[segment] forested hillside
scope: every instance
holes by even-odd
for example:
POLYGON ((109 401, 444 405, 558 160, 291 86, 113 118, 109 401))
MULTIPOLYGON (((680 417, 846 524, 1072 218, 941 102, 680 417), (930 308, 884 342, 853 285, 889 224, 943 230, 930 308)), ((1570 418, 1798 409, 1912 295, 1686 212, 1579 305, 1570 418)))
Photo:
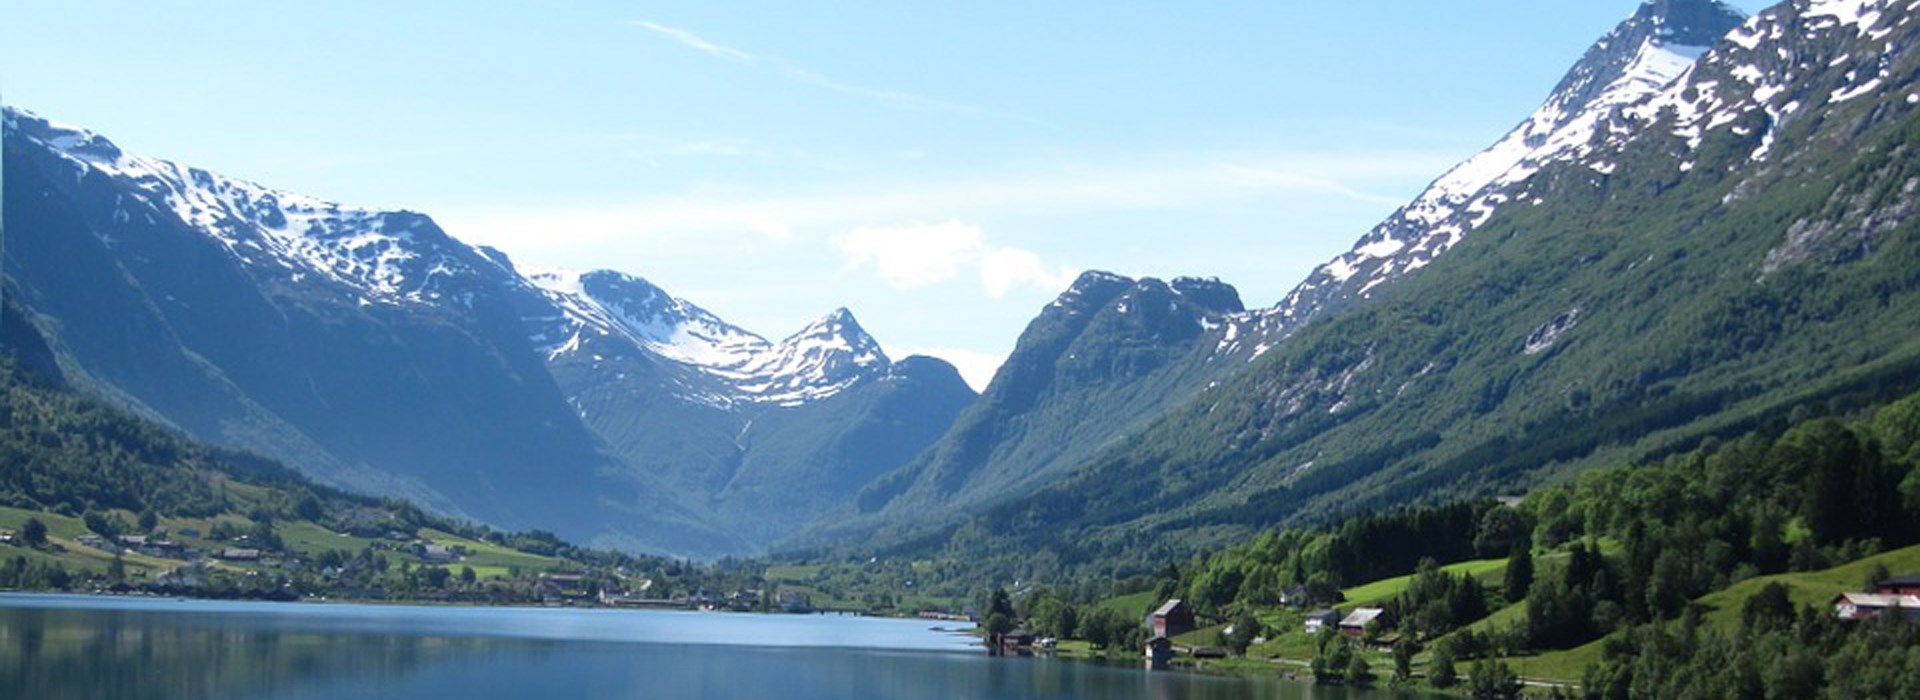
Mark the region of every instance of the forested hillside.
POLYGON ((9 535, 0 547, 0 587, 42 590, 140 590, 204 596, 286 599, 312 597, 529 602, 543 599, 542 573, 579 573, 596 591, 646 587, 659 596, 722 584, 707 572, 670 561, 580 549, 542 532, 508 534, 430 514, 407 502, 349 493, 315 484, 291 469, 255 455, 205 446, 164 427, 68 390, 44 340, 9 297, 0 326, 0 465, 0 528, 9 535))
POLYGON ((1908 697, 1917 691, 1920 636, 1909 623, 1840 624, 1829 607, 1835 593, 1865 590, 1890 576, 1920 572, 1920 393, 1874 409, 1844 416, 1819 416, 1813 407, 1740 436, 1650 463, 1596 470, 1568 483, 1537 489, 1520 502, 1470 501, 1353 517, 1328 527, 1275 529, 1217 553, 1161 564, 1155 573, 1108 592, 1085 586, 1028 588, 1016 607, 1021 620, 1047 634, 1091 640, 1117 650, 1139 643, 1143 632, 1113 611, 1117 601, 1183 599, 1193 606, 1205 629, 1187 642, 1232 647, 1260 668, 1309 671, 1320 678, 1353 680, 1354 660, 1396 670, 1398 682, 1447 687, 1458 663, 1488 684, 1513 675, 1576 687, 1588 697, 1908 697), (1386 610, 1367 635, 1372 651, 1300 631, 1306 610, 1325 606, 1344 614, 1363 606, 1386 610))

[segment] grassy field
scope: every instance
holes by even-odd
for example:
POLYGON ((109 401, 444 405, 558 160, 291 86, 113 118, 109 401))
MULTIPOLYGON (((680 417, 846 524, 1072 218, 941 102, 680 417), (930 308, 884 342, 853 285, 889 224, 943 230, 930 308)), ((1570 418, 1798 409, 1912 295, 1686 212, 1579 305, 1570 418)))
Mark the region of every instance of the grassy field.
POLYGON ((1510 657, 1505 660, 1521 678, 1529 681, 1555 683, 1578 684, 1587 668, 1600 662, 1603 658, 1605 643, 1602 639, 1568 650, 1550 652, 1532 656, 1510 657))
MULTIPOLYGON (((51 513, 0 506, 0 528, 18 532, 27 519, 36 518, 47 526, 49 542, 66 551, 36 550, 22 546, 0 546, 0 555, 10 559, 15 556, 24 557, 30 562, 54 564, 66 569, 98 573, 106 573, 114 557, 112 553, 80 544, 79 538, 88 532, 80 519, 51 513)), ((134 577, 148 576, 182 566, 184 562, 160 559, 138 554, 123 555, 123 563, 129 576, 134 577)))
MULTIPOLYGON (((1705 621, 1723 628, 1738 626, 1741 607, 1745 601, 1769 583, 1780 582, 1788 587, 1792 601, 1797 605, 1825 608, 1838 593, 1860 590, 1868 573, 1878 564, 1895 574, 1920 571, 1920 545, 1884 553, 1827 570, 1773 575, 1753 578, 1700 598, 1695 602, 1708 609, 1705 621)), ((1545 653, 1536 656, 1511 658, 1507 660, 1524 678, 1565 682, 1577 682, 1586 668, 1602 659, 1605 641, 1600 640, 1572 649, 1545 653)))
POLYGON ((1696 602, 1710 610, 1706 617, 1709 622, 1728 628, 1738 625, 1741 608, 1746 600, 1770 583, 1778 582, 1787 586, 1794 605, 1826 608, 1839 593, 1863 590, 1866 578, 1876 565, 1882 566, 1895 575, 1920 572, 1920 545, 1888 552, 1822 571, 1792 573, 1758 577, 1741 582, 1721 591, 1700 598, 1696 602))
POLYGON ((769 566, 765 574, 766 579, 773 583, 805 583, 815 580, 825 567, 820 565, 796 566, 790 565, 782 566, 769 566))
POLYGON ((1144 620, 1147 615, 1158 602, 1153 591, 1143 591, 1137 593, 1105 599, 1095 604, 1096 609, 1111 609, 1117 611, 1129 619, 1144 620))
POLYGON ((341 551, 346 554, 357 554, 376 540, 356 537, 330 531, 311 522, 276 522, 275 531, 288 548, 308 557, 317 556, 329 550, 341 551))
POLYGON ((462 565, 472 567, 480 578, 505 577, 515 568, 527 572, 551 571, 568 567, 564 560, 510 549, 483 541, 470 539, 432 529, 421 530, 419 536, 434 544, 449 546, 463 546, 469 553, 464 561, 451 567, 456 570, 462 565))
MULTIPOLYGON (((1367 604, 1384 602, 1393 598, 1406 590, 1415 576, 1407 575, 1376 581, 1341 591, 1347 601, 1338 608, 1345 611, 1367 604)), ((1460 562, 1441 567, 1444 572, 1454 575, 1467 575, 1476 577, 1484 583, 1498 583, 1504 576, 1508 560, 1504 558, 1460 562)))

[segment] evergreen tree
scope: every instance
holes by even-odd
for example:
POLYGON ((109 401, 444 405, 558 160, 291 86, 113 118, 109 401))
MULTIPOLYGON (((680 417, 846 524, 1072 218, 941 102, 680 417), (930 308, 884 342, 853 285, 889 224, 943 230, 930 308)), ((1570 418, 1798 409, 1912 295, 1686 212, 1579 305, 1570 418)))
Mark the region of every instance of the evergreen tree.
POLYGON ((1412 675, 1412 664, 1415 651, 1413 643, 1404 639, 1395 645, 1392 650, 1394 666, 1393 682, 1397 685, 1402 685, 1411 681, 1412 675))
POLYGON ((1235 619, 1231 626, 1231 633, 1224 636, 1226 644, 1234 654, 1245 654, 1255 638, 1261 635, 1263 631, 1261 621, 1249 610, 1243 609, 1235 619))
POLYGON ((1448 645, 1442 644, 1435 651, 1429 663, 1428 680, 1433 687, 1440 689, 1447 689, 1457 684, 1458 679, 1453 652, 1448 645))
POLYGON ((1354 653, 1350 655, 1345 675, 1347 681, 1357 685, 1372 685, 1376 678, 1363 654, 1354 653))
POLYGON ((1470 671, 1468 687, 1471 697, 1481 700, 1506 700, 1519 697, 1521 683, 1510 667, 1503 662, 1487 659, 1483 659, 1474 663, 1470 671))
POLYGON ((36 518, 30 518, 22 524, 21 535, 25 543, 32 547, 38 548, 47 546, 47 528, 43 522, 36 518))
POLYGON ((1531 541, 1524 539, 1515 545, 1510 555, 1504 579, 1504 593, 1509 603, 1517 602, 1525 597, 1533 582, 1534 572, 1531 541))

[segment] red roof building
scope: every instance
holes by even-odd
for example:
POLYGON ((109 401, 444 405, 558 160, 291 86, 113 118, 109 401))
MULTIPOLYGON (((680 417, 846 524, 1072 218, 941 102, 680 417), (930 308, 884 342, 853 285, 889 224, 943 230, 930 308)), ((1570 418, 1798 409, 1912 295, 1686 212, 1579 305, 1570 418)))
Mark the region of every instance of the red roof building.
POLYGON ((1192 631, 1196 628, 1195 616, 1190 606, 1180 599, 1170 599, 1148 617, 1155 636, 1171 638, 1192 631))

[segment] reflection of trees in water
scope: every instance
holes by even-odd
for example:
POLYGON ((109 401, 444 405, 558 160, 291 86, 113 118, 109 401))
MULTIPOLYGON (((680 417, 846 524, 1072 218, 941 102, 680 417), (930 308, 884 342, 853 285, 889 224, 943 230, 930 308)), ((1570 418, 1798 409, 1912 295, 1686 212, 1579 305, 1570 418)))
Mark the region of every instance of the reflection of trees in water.
POLYGON ((1402 696, 1380 691, 1142 671, 1137 663, 1114 665, 1047 659, 990 659, 978 654, 936 654, 836 648, 731 647, 695 644, 571 641, 423 635, 409 630, 433 627, 431 619, 378 616, 378 624, 323 615, 296 621, 274 615, 23 608, 0 608, 0 696, 55 700, 71 698, 127 698, 131 699, 408 697, 423 698, 553 697, 574 700, 629 700, 636 697, 763 697, 787 700, 895 700, 1112 698, 1118 700, 1377 700, 1402 696))
POLYGON ((500 640, 371 633, 335 633, 277 629, 248 620, 208 615, 183 624, 180 616, 73 610, 0 609, 0 689, 27 699, 118 698, 141 700, 230 697, 285 690, 305 684, 346 679, 391 681, 416 672, 426 664, 501 644, 500 640))

